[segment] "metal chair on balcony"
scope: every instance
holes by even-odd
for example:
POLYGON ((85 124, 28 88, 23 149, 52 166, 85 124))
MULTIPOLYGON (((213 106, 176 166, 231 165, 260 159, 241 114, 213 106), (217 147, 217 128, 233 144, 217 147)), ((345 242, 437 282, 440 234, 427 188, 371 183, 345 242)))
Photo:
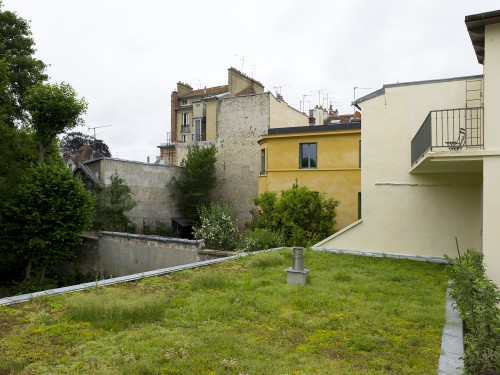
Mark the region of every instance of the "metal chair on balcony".
POLYGON ((447 144, 450 151, 457 151, 461 150, 466 143, 466 130, 465 128, 461 128, 460 127, 459 132, 458 140, 454 141, 444 142, 447 144))

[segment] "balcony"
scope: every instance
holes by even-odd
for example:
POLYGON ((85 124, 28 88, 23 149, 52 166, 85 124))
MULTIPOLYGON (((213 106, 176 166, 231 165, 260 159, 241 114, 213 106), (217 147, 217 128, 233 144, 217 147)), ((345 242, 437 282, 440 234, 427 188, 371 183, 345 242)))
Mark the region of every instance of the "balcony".
POLYGON ((429 152, 453 152, 469 150, 480 150, 484 148, 483 107, 475 107, 473 108, 466 108, 442 110, 431 111, 414 137, 411 143, 411 164, 413 166, 423 157, 429 152))
POLYGON ((190 132, 190 125, 188 124, 184 124, 182 125, 181 126, 181 134, 191 133, 190 132))

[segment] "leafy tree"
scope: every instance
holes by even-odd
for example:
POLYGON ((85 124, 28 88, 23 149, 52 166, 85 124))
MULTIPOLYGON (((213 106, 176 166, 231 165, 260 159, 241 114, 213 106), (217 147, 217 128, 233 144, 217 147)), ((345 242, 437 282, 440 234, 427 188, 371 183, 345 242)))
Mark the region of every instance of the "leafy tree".
POLYGON ((208 205, 210 202, 210 193, 217 181, 215 172, 216 154, 216 147, 212 145, 208 147, 201 147, 199 144, 195 143, 189 146, 188 151, 187 158, 179 179, 174 179, 173 183, 178 193, 180 210, 185 219, 195 219, 199 216, 197 211, 199 206, 208 205))
POLYGON ((254 199, 254 203, 260 207, 261 213, 256 215, 251 224, 251 228, 266 228, 283 235, 285 239, 286 245, 291 246, 299 245, 304 246, 310 245, 334 233, 336 210, 339 202, 330 198, 326 199, 323 195, 304 187, 300 187, 294 184, 291 189, 283 190, 279 196, 274 192, 266 192, 254 199))
POLYGON ((111 183, 103 188, 97 195, 96 220, 96 225, 98 229, 107 230, 129 230, 131 224, 129 220, 125 215, 124 212, 128 211, 135 207, 137 203, 132 197, 131 190, 125 180, 115 173, 111 177, 111 183))
POLYGON ((65 155, 72 155, 76 153, 78 149, 85 145, 91 146, 94 150, 98 151, 103 155, 107 157, 111 157, 112 156, 108 147, 106 143, 99 139, 95 139, 91 136, 80 132, 71 132, 64 135, 61 141, 61 152, 65 155))
POLYGON ((70 171, 60 162, 46 163, 30 168, 18 187, 14 201, 5 211, 5 221, 1 228, 4 248, 15 252, 15 255, 26 263, 25 280, 29 280, 34 267, 41 270, 40 282, 43 282, 47 268, 57 267, 61 262, 73 256, 73 250, 75 245, 81 242, 80 233, 91 225, 94 200, 90 192, 86 191, 81 181, 74 179, 70 171))
POLYGON ((39 165, 43 161, 47 148, 51 145, 58 135, 66 130, 71 129, 83 122, 80 116, 86 112, 87 104, 84 98, 78 99, 76 91, 68 84, 64 82, 60 84, 39 84, 29 89, 26 95, 26 107, 30 114, 29 122, 36 133, 39 147, 39 154, 38 159, 39 165))
POLYGON ((34 57, 35 49, 35 44, 30 29, 28 21, 19 17, 16 13, 4 10, 2 2, 0 2, 0 80, 5 80, 6 84, 0 85, 1 92, 0 95, 0 118, 12 127, 18 121, 22 121, 24 117, 24 95, 29 88, 40 82, 47 80, 48 76, 44 72, 46 68, 46 64, 34 57))

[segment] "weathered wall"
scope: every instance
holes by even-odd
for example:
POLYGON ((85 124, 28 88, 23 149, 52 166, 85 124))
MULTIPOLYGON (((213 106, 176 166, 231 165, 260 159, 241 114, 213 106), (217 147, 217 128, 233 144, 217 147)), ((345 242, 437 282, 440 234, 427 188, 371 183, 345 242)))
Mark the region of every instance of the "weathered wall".
POLYGON ((250 212, 253 206, 250 200, 258 195, 258 179, 260 168, 260 147, 257 141, 260 135, 268 131, 270 113, 269 98, 270 94, 264 94, 224 98, 219 101, 217 125, 217 177, 219 181, 216 194, 217 199, 235 203, 240 226, 252 218, 250 212))
POLYGON ((98 237, 85 237, 84 242, 77 250, 77 258, 65 265, 63 270, 77 269, 84 274, 90 273, 92 275, 98 274, 100 278, 117 277, 196 262, 199 260, 198 251, 202 248, 199 241, 161 237, 136 235, 121 233, 101 232, 98 237))
POLYGON ((141 230, 143 223, 143 218, 149 223, 154 223, 156 220, 169 223, 171 218, 178 216, 178 209, 177 204, 172 194, 172 190, 168 186, 173 177, 179 178, 181 168, 176 166, 152 164, 109 158, 103 158, 84 163, 96 176, 96 177, 107 186, 110 182, 111 176, 116 173, 123 178, 131 189, 133 197, 138 203, 136 207, 125 213, 141 230))

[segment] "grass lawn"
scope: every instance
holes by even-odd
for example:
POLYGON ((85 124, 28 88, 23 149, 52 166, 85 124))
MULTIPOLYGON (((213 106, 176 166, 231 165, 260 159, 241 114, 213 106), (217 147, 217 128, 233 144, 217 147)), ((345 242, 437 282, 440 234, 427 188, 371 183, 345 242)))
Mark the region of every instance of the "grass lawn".
POLYGON ((291 265, 291 250, 285 250, 258 254, 210 266, 124 284, 65 295, 39 298, 27 303, 0 308, 0 374, 334 374, 436 374, 439 357, 447 282, 443 265, 385 258, 372 258, 305 251, 304 266, 311 270, 306 286, 287 285, 285 269, 291 265))

